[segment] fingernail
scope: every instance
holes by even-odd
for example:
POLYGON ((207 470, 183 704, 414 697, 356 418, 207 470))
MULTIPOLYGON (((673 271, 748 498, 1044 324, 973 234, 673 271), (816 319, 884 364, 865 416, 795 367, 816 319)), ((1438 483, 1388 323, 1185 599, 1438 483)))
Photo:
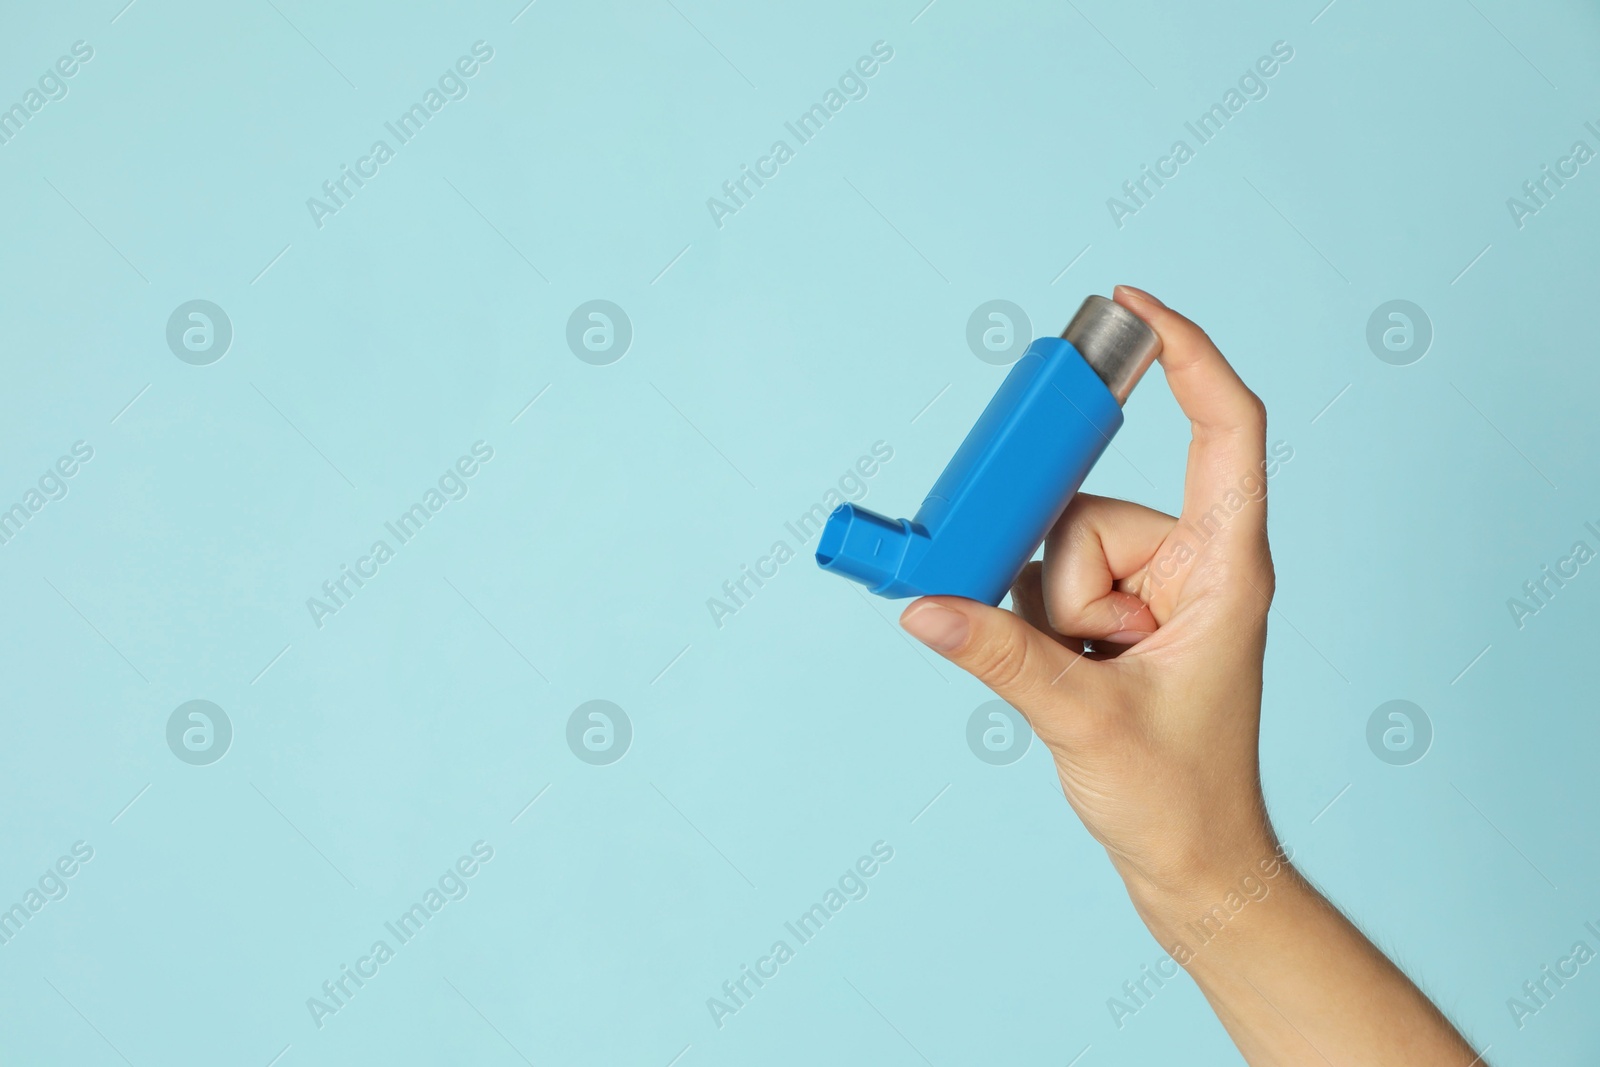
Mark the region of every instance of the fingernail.
POLYGON ((1116 286, 1116 289, 1125 291, 1132 295, 1137 299, 1147 302, 1155 306, 1164 308, 1165 306, 1160 300, 1147 292, 1132 286, 1123 284, 1116 286))
POLYGON ((1119 631, 1108 636, 1103 640, 1115 644, 1132 645, 1150 636, 1150 633, 1134 631, 1119 631))
POLYGON ((969 632, 969 625, 964 615, 932 603, 914 607, 902 619, 902 626, 906 631, 931 648, 942 653, 952 651, 964 642, 969 632))

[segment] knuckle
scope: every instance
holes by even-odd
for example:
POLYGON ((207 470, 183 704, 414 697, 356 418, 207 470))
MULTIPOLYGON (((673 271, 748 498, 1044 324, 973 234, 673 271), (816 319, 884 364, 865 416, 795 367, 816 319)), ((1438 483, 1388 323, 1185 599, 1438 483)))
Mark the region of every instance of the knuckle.
POLYGON ((1046 613, 1052 629, 1058 634, 1065 636, 1096 636, 1102 633, 1115 632, 1115 625, 1107 629, 1107 625, 1117 614, 1115 604, 1092 602, 1070 589, 1061 590, 1061 595, 1047 605, 1046 613))
POLYGON ((1267 412, 1266 405, 1258 395, 1247 388, 1241 406, 1241 412, 1244 425, 1250 430, 1264 433, 1267 422, 1267 412))
POLYGON ((1274 567, 1264 544, 1259 555, 1244 562, 1240 572, 1245 582, 1242 601, 1250 606, 1252 614, 1258 613, 1264 618, 1270 610, 1276 594, 1276 580, 1274 567))
POLYGON ((1090 597, 1085 595, 1084 580, 1080 575, 1066 575, 1060 585, 1048 592, 1045 608, 1048 621, 1055 632, 1062 635, 1081 635, 1090 622, 1090 597))
POLYGON ((993 689, 1000 691, 1015 687, 1029 672, 1031 658, 1027 642, 1019 637, 1007 635, 986 643, 974 652, 972 673, 982 680, 993 689))
POLYGON ((1263 594, 1269 603, 1275 598, 1276 585, 1275 567, 1269 556, 1262 564, 1260 581, 1263 594))
POLYGON ((1064 635, 1075 632, 1073 628, 1077 621, 1076 613, 1069 610, 1064 610, 1062 605, 1052 602, 1047 602, 1045 609, 1045 615, 1052 631, 1057 634, 1064 635))

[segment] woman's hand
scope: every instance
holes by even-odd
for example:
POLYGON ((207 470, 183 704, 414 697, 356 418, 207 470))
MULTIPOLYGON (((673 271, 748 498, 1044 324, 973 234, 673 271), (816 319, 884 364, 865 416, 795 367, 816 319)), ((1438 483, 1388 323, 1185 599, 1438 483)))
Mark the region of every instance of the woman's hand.
POLYGON ((1202 330, 1145 293, 1120 286, 1114 298, 1154 328, 1164 342, 1160 362, 1192 429, 1181 516, 1175 518, 1132 503, 1084 495, 1077 496, 1047 539, 1043 564, 1030 564, 1013 590, 1014 613, 960 598, 923 597, 901 616, 906 630, 981 680, 1027 717, 1054 757, 1065 795, 1121 873, 1137 910, 1163 947, 1189 971, 1250 1064, 1477 1065, 1483 1062, 1425 996, 1352 925, 1279 857, 1259 782, 1258 743, 1266 621, 1275 583, 1266 534, 1265 411, 1202 330))
POLYGON ((1141 909, 1175 896, 1209 904, 1275 849, 1260 793, 1257 748, 1266 616, 1275 585, 1266 534, 1265 410, 1200 328, 1141 291, 1119 286, 1114 298, 1154 328, 1163 342, 1160 364, 1192 428, 1182 514, 1177 518, 1129 502, 1079 494, 1047 539, 1043 564, 1029 564, 1012 592, 1015 614, 958 598, 929 597, 912 604, 901 618, 905 629, 977 677, 1025 715, 1054 756, 1065 794, 1089 830, 1105 847, 1141 909))

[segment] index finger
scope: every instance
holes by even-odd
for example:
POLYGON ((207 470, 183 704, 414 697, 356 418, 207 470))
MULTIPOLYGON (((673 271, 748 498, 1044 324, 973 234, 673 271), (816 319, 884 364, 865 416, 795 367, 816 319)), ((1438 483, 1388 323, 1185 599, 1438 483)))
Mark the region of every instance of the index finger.
POLYGON ((1197 435, 1223 434, 1232 435, 1264 427, 1264 410, 1259 399, 1247 387, 1201 327, 1146 292, 1121 284, 1114 289, 1114 299, 1142 319, 1162 338, 1159 360, 1176 400, 1195 428, 1197 435))
POLYGON ((1113 298, 1152 327, 1163 340, 1159 360, 1177 403, 1191 422, 1192 441, 1185 487, 1184 512, 1204 512, 1243 486, 1253 486, 1262 473, 1265 456, 1266 409, 1199 326, 1142 290, 1118 285, 1113 298))

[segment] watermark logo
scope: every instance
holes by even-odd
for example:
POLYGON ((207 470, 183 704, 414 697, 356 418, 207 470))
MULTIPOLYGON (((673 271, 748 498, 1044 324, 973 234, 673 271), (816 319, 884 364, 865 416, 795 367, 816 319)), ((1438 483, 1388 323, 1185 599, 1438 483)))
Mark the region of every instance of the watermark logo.
POLYGON ((996 299, 981 304, 972 313, 967 322, 966 337, 969 348, 981 361, 999 366, 1007 366, 1021 358, 1032 339, 1032 326, 1028 316, 1021 307, 1009 301, 996 299))
POLYGON ((169 747, 177 758, 190 765, 205 766, 220 760, 230 747, 233 734, 231 721, 225 711, 213 702, 198 699, 185 702, 173 711, 167 722, 166 736, 169 747))
POLYGON ((1381 360, 1393 366, 1406 366, 1421 360, 1429 350, 1433 337, 1433 326, 1427 313, 1418 305, 1408 300, 1396 299, 1386 302, 1375 309, 1367 322, 1366 337, 1369 348, 1381 360))
POLYGON ((726 225, 726 220, 749 206, 756 193, 777 177, 783 168, 796 157, 798 149, 817 137, 849 102, 863 100, 869 93, 869 82, 895 55, 894 48, 881 38, 871 46, 871 55, 862 55, 840 74, 834 86, 830 86, 817 101, 791 121, 783 123, 787 136, 773 141, 765 153, 755 159, 754 165, 740 163, 739 173, 722 184, 719 194, 706 199, 706 207, 711 220, 719 231, 726 225))
POLYGON ((566 336, 569 348, 577 358, 592 365, 601 366, 616 363, 626 354, 633 338, 631 319, 621 307, 611 301, 596 299, 582 304, 572 312, 567 323, 566 336))
POLYGON ((448 503, 462 500, 470 493, 470 481, 494 456, 494 448, 481 438, 471 446, 470 455, 461 454, 453 465, 446 467, 433 486, 428 488, 414 504, 383 525, 388 536, 376 539, 365 554, 358 557, 350 564, 342 564, 337 575, 323 583, 320 596, 307 597, 306 605, 311 621, 319 631, 325 626, 325 619, 350 606, 355 594, 381 573, 383 567, 395 557, 399 548, 413 540, 448 503))
POLYGON ((8 944, 47 904, 64 899, 69 893, 69 882, 95 855, 93 847, 82 839, 71 845, 70 854, 61 854, 53 865, 46 867, 34 884, 29 885, 8 909, 0 900, 0 945, 8 944))
POLYGON ((1175 938, 1167 953, 1154 963, 1141 965, 1139 976, 1123 983, 1121 995, 1108 998, 1107 1009, 1117 1030, 1123 1029, 1127 1019, 1148 1007, 1155 994, 1178 975, 1180 967, 1187 967, 1205 947, 1223 933, 1231 921, 1250 904, 1263 902, 1270 894, 1272 880, 1286 869, 1293 856, 1293 848, 1281 843, 1272 854, 1259 859, 1241 875, 1222 898, 1196 919, 1185 922, 1181 938, 1175 938))
POLYGON ((966 734, 968 746, 976 757, 989 765, 1002 766, 1011 764, 1021 759, 1030 746, 1033 734, 1025 718, 1005 701, 995 700, 984 703, 975 709, 967 721, 966 734))
POLYGON ((450 103, 463 100, 469 95, 469 83, 495 56, 494 48, 481 38, 470 47, 471 55, 460 55, 454 65, 446 68, 419 98, 392 120, 383 123, 388 138, 379 137, 372 142, 366 154, 357 158, 354 165, 342 163, 338 175, 322 184, 320 195, 307 198, 305 203, 310 219, 317 230, 324 228, 327 219, 347 208, 360 190, 379 175, 382 168, 396 157, 398 150, 420 134, 426 125, 450 103))
POLYGON ((707 597, 706 605, 712 622, 718 630, 722 629, 726 620, 748 607, 755 593, 779 574, 781 566, 797 556, 824 528, 831 513, 846 501, 859 504, 869 492, 869 481, 894 455, 893 447, 881 439, 871 446, 869 454, 861 455, 853 466, 843 472, 834 487, 828 489, 820 500, 794 519, 783 524, 787 535, 774 541, 766 553, 749 564, 742 564, 738 574, 723 583, 720 596, 707 597))
POLYGON ((586 763, 596 766, 610 765, 620 760, 631 746, 633 730, 630 718, 619 706, 609 700, 589 700, 578 706, 572 713, 567 722, 566 735, 568 746, 576 757, 586 763))
MULTIPOLYGON (((1580 574, 1583 566, 1596 557, 1596 552, 1586 540, 1578 539, 1572 545, 1568 554, 1557 559, 1554 564, 1542 565, 1539 574, 1522 585, 1522 596, 1507 599, 1507 607, 1519 631, 1525 627, 1527 619, 1540 613, 1566 585, 1580 574)), ((1593 522, 1585 522, 1585 532, 1595 537, 1600 544, 1600 528, 1593 522)), ((0 536, 3 536, 3 525, 0 525, 0 536)))
POLYGON ((65 498, 69 491, 69 481, 94 455, 94 448, 81 438, 73 444, 69 454, 62 454, 52 466, 47 467, 34 485, 26 489, 9 507, 0 499, 0 545, 9 544, 25 525, 49 503, 65 498))
POLYGON ((894 847, 881 838, 871 846, 870 854, 862 854, 806 909, 793 919, 783 923, 785 935, 774 941, 766 954, 756 958, 752 964, 742 964, 737 974, 723 983, 718 994, 706 999, 708 1014, 718 1030, 724 1029, 728 1020, 749 1006, 756 993, 765 988, 795 957, 799 949, 817 937, 828 923, 851 903, 864 900, 870 890, 870 880, 895 857, 894 847))
POLYGON ((73 43, 70 55, 62 54, 51 68, 47 68, 38 78, 35 86, 29 86, 14 103, 8 105, 0 100, 0 145, 7 144, 22 131, 23 127, 45 108, 47 104, 65 99, 69 92, 68 82, 95 56, 94 48, 87 42, 81 39, 73 43))
POLYGON ((322 1030, 328 1018, 351 1006, 354 997, 396 957, 398 950, 423 933, 447 905, 464 899, 470 893, 470 882, 495 856, 494 846, 481 839, 471 845, 470 854, 463 854, 417 897, 409 907, 392 920, 383 923, 387 935, 375 939, 365 955, 357 956, 353 965, 342 962, 338 974, 323 983, 320 991, 305 1000, 309 1016, 316 1029, 322 1030))
POLYGON ((1394 766, 1407 766, 1419 761, 1428 753, 1433 737, 1433 727, 1427 713, 1413 702, 1398 699, 1385 702, 1375 709, 1369 718, 1366 730, 1368 747, 1379 760, 1394 766))
POLYGON ((1128 219, 1149 206, 1158 192, 1179 175, 1183 167, 1196 157, 1199 149, 1218 137, 1249 103, 1266 99, 1270 91, 1269 82, 1296 56, 1293 46, 1280 39, 1273 43, 1269 54, 1262 55, 1241 73, 1235 86, 1230 86, 1211 105, 1192 120, 1184 123, 1185 136, 1175 139, 1165 155, 1158 157, 1153 164, 1142 164, 1137 175, 1121 185, 1121 196, 1107 197, 1106 208, 1115 229, 1122 230, 1128 219))
MULTIPOLYGON (((1569 181, 1577 177, 1585 165, 1596 157, 1596 151, 1588 142, 1580 138, 1575 140, 1566 154, 1557 159, 1554 169, 1547 163, 1541 165, 1540 174, 1522 184, 1521 195, 1507 198, 1506 205, 1512 221, 1518 230, 1525 228, 1527 219, 1539 213, 1569 181)), ((1584 123, 1585 131, 1600 143, 1600 127, 1593 120, 1584 123)))
MULTIPOLYGON (((1521 995, 1507 998, 1506 1006, 1518 1030, 1523 1030, 1528 1018, 1540 1013, 1571 980, 1575 979, 1586 964, 1596 958, 1596 953, 1587 940, 1581 939, 1574 942, 1567 954, 1556 959, 1554 964, 1543 964, 1537 977, 1523 983, 1521 995)), ((1600 943, 1600 928, 1593 922, 1584 922, 1585 931, 1600 943)))
POLYGON ((209 300, 195 299, 181 304, 171 314, 166 325, 166 338, 170 349, 179 359, 192 365, 205 366, 219 361, 229 350, 233 336, 231 320, 222 308, 209 300))
POLYGON ((1127 1018, 1137 1014, 1150 1003, 1156 993, 1179 974, 1181 968, 1170 955, 1163 955, 1153 964, 1141 964, 1139 977, 1124 982, 1121 990, 1122 996, 1112 996, 1107 999, 1107 1008, 1116 1027, 1119 1031, 1125 1027, 1127 1018))

